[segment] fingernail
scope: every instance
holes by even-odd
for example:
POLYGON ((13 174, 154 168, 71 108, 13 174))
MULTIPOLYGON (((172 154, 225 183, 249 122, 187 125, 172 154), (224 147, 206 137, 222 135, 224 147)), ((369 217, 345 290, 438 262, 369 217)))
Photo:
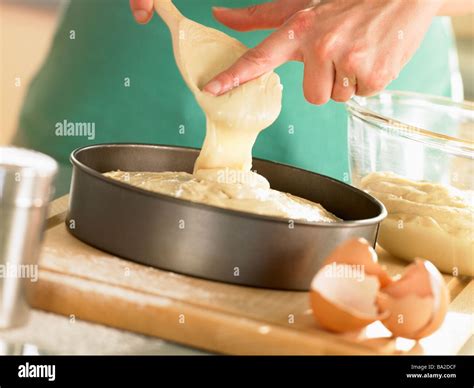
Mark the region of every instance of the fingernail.
POLYGON ((147 12, 143 10, 135 10, 133 13, 134 17, 137 22, 142 23, 146 22, 149 16, 147 12))
POLYGON ((204 91, 206 91, 216 96, 221 92, 222 87, 221 83, 217 80, 213 80, 215 81, 212 81, 208 84, 205 86, 204 91))

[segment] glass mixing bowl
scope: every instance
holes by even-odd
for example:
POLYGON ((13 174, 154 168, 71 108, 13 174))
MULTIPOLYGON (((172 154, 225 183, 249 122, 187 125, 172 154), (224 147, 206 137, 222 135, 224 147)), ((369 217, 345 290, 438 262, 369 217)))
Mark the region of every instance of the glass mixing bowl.
POLYGON ((463 190, 474 190, 474 103, 467 102, 458 103, 446 98, 430 96, 408 92, 386 91, 376 96, 367 98, 357 97, 348 102, 347 107, 349 114, 348 122, 350 163, 352 183, 357 187, 362 177, 374 171, 389 171, 413 179, 430 181, 453 186, 463 190))
POLYGON ((472 276, 474 265, 473 191, 474 187, 474 104, 469 102, 455 102, 450 99, 407 92, 385 91, 376 96, 367 98, 355 97, 347 103, 348 121, 349 152, 352 184, 367 191, 382 201, 390 214, 381 226, 379 244, 396 256, 409 260, 417 256, 432 260, 444 272, 467 274, 472 276))

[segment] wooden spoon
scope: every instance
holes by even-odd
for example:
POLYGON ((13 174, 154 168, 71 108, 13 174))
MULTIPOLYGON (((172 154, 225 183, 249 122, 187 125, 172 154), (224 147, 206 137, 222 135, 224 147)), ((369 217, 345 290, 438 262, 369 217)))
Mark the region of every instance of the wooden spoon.
POLYGON ((171 0, 155 0, 155 10, 166 23, 170 31, 172 39, 175 59, 180 70, 189 88, 196 94, 202 93, 200 89, 211 79, 216 75, 226 69, 249 49, 240 42, 233 38, 217 30, 202 25, 192 21, 181 14, 171 0))
POLYGON ((229 67, 249 49, 241 42, 215 29, 204 26, 183 16, 170 0, 154 0, 154 6, 156 11, 166 23, 171 33, 176 63, 186 83, 197 99, 207 118, 207 133, 201 154, 194 169, 219 169, 228 167, 233 169, 250 171, 252 160, 251 153, 252 147, 259 132, 271 124, 280 114, 282 93, 279 78, 273 71, 257 79, 244 84, 223 95, 216 97, 201 90, 212 78, 229 67))

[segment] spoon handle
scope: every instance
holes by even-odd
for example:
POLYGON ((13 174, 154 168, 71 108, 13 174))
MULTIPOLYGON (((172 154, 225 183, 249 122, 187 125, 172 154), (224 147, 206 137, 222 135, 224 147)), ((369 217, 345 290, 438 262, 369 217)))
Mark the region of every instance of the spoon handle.
POLYGON ((171 0, 154 0, 154 7, 156 11, 165 22, 168 26, 171 31, 172 32, 176 31, 179 25, 179 23, 184 17, 176 7, 171 0))

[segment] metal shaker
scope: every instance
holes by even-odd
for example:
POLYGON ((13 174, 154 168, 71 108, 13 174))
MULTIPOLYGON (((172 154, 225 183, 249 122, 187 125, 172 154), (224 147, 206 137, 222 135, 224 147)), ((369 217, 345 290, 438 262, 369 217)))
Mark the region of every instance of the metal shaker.
POLYGON ((54 178, 57 172, 57 164, 52 158, 41 153, 25 149, 7 146, 0 148, 0 329, 23 325, 27 321, 30 308, 27 301, 27 292, 33 283, 38 280, 39 270, 37 264, 47 211, 47 206, 54 192, 53 185, 54 178))

